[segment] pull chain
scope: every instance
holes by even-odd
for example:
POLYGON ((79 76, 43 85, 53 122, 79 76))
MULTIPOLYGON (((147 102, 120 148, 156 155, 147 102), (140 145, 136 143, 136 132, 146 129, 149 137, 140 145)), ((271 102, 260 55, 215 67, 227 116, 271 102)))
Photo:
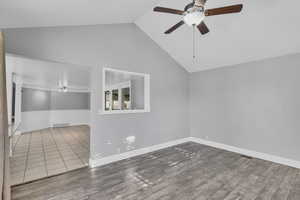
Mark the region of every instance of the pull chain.
POLYGON ((195 25, 193 25, 193 59, 195 59, 195 25))

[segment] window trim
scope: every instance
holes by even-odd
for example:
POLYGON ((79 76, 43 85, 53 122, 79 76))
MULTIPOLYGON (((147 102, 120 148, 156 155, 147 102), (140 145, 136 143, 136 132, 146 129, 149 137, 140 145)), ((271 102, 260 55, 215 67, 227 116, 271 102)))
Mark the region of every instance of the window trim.
POLYGON ((132 72, 121 70, 110 68, 106 68, 106 67, 102 69, 102 92, 101 90, 102 107, 99 111, 98 114, 104 115, 109 114, 121 114, 140 113, 145 113, 150 112, 150 75, 148 74, 142 73, 132 72), (105 110, 105 97, 104 93, 106 89, 105 85, 105 81, 106 77, 105 78, 106 71, 122 73, 126 73, 131 75, 142 76, 144 77, 144 109, 138 110, 105 110))

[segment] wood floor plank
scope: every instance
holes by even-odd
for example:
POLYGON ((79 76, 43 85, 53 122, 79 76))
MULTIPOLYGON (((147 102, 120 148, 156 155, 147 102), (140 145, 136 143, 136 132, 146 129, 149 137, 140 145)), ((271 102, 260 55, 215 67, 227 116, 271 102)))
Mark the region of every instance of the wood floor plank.
POLYGON ((74 171, 65 174, 13 188, 12 196, 14 200, 59 200, 153 200, 296 200, 300 200, 300 170, 266 161, 258 159, 247 158, 238 154, 190 142, 150 153, 92 169, 87 168, 74 171))

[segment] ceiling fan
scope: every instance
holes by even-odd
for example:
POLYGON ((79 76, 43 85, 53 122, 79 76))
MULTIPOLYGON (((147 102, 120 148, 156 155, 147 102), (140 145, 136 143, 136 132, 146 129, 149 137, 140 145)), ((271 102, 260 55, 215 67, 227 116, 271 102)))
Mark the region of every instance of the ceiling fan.
POLYGON ((208 16, 220 15, 224 14, 237 13, 241 11, 244 5, 240 4, 212 9, 205 9, 205 4, 207 0, 193 0, 193 2, 185 6, 184 11, 180 10, 168 8, 160 7, 155 7, 154 10, 156 12, 160 12, 172 14, 181 15, 183 16, 183 20, 173 26, 165 32, 165 34, 169 34, 171 33, 184 24, 186 24, 189 26, 197 27, 201 34, 205 34, 209 32, 208 28, 204 22, 204 18, 208 16))

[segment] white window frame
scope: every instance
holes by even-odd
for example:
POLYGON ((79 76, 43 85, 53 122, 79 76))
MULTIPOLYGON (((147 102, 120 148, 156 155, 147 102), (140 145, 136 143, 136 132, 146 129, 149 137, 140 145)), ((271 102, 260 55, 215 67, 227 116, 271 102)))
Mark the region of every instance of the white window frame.
MULTIPOLYGON (((110 111, 114 110, 111 108, 113 107, 112 104, 113 100, 112 102, 112 94, 113 90, 118 90, 118 93, 120 98, 118 100, 118 104, 119 104, 121 108, 120 107, 120 111, 122 107, 122 101, 123 101, 122 97, 123 99, 122 89, 127 88, 129 88, 130 94, 130 109, 131 107, 131 81, 125 81, 127 82, 123 82, 109 86, 105 86, 104 92, 109 91, 111 95, 110 96, 110 100, 111 104, 109 110, 104 110, 106 111, 110 111)), ((105 102, 105 98, 104 96, 104 100, 105 102)), ((104 105, 106 106, 105 103, 104 105)), ((105 93, 104 94, 105 96, 105 93)))
MULTIPOLYGON (((103 68, 102 73, 102 107, 98 113, 103 115, 106 114, 120 114, 139 113, 145 113, 150 112, 150 74, 132 72, 120 70, 109 68, 103 68), (105 110, 105 92, 108 88, 105 87, 105 82, 106 78, 105 76, 107 71, 114 72, 122 73, 126 73, 131 75, 142 76, 144 79, 144 109, 138 110, 105 110)), ((131 86, 130 88, 130 93, 131 91, 131 86)), ((121 95, 120 98, 121 100, 121 95)))

